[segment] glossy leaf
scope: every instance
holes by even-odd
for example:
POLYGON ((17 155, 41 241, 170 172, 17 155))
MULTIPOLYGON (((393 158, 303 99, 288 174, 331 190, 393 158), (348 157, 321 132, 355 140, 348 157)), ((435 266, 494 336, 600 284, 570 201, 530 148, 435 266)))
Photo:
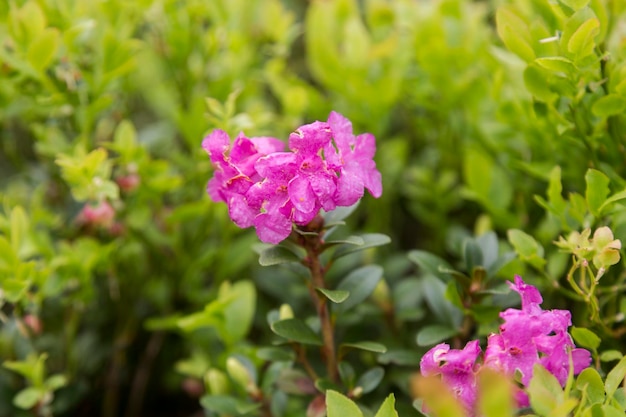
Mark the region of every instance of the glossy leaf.
POLYGON ((356 387, 361 387, 363 395, 371 392, 377 388, 382 380, 385 374, 384 368, 378 366, 372 368, 368 370, 360 376, 356 383, 356 387))
POLYGON ((609 194, 609 179, 606 175, 599 171, 594 169, 589 169, 585 175, 586 187, 586 191, 585 195, 588 207, 590 212, 597 217, 600 215, 599 209, 605 202, 609 194))
POLYGON ((347 245, 343 245, 338 247, 332 258, 337 259, 346 255, 357 252, 374 247, 385 245, 391 242, 391 239, 387 236, 383 234, 375 233, 371 233, 369 234, 365 234, 358 236, 363 240, 363 244, 356 244, 355 242, 351 242, 347 245))
POLYGON ((416 340, 419 346, 431 346, 450 338, 454 336, 458 333, 458 329, 443 325, 436 324, 430 325, 424 327, 418 332, 416 340))
POLYGON ((398 417, 398 413, 395 409, 395 398, 393 394, 390 394, 385 400, 377 412, 375 417, 398 417))
POLYGON ((331 290, 323 288, 316 288, 316 290, 325 296, 329 300, 337 304, 341 303, 348 299, 350 295, 350 291, 340 290, 331 290))
POLYGON ((623 381, 626 376, 626 357, 623 357, 609 372, 606 377, 605 382, 605 391, 608 398, 612 397, 615 393, 619 386, 623 381))
POLYGON ((290 319, 281 320, 274 322, 271 326, 271 328, 274 333, 291 341, 309 345, 322 345, 321 341, 318 335, 304 322, 296 318, 292 318, 290 319))
POLYGON ((265 249, 260 253, 259 260, 259 264, 263 266, 269 266, 292 262, 299 262, 300 260, 297 255, 288 249, 283 246, 272 246, 265 249))
POLYGON ((595 333, 590 330, 586 328, 578 327, 573 327, 571 330, 571 334, 573 338, 577 345, 591 350, 596 351, 600 344, 601 340, 595 333))
POLYGON ((350 295, 343 303, 333 305, 333 310, 338 313, 344 312, 352 308, 361 303, 369 297, 376 287, 378 283, 382 278, 383 274, 383 269, 377 265, 367 265, 353 271, 340 282, 335 290, 348 292, 350 295))

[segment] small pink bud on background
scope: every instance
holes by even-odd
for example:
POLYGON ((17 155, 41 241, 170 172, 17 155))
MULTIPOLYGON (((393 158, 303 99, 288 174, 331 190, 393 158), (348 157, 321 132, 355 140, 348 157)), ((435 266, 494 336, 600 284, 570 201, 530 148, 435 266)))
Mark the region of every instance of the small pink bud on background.
POLYGON ((113 225, 113 221, 115 216, 115 209, 106 201, 102 201, 95 205, 89 203, 84 206, 78 218, 79 222, 92 226, 97 227, 107 228, 113 225))

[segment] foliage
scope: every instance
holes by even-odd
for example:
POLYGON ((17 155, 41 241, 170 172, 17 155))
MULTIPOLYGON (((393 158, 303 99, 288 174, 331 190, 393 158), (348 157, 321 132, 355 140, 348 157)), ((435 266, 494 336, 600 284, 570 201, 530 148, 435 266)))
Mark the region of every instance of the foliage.
MULTIPOLYGON (((518 274, 542 292, 545 308, 571 311, 575 344, 590 351, 594 364, 562 385, 539 366, 527 389, 531 404, 521 415, 624 416, 626 277, 620 243, 626 238, 626 167, 624 163, 626 122, 626 3, 620 0, 314 0, 139 0, 135 1, 11 0, 0 3, 0 367, 0 416, 141 415, 274 415, 411 416, 420 414, 422 398, 431 398, 433 416, 460 416, 458 406, 441 381, 418 378, 420 358, 433 346, 445 341, 455 349, 498 332, 499 313, 519 303, 505 283, 518 274), (215 128, 229 135, 270 136, 285 140, 295 127, 327 118, 333 110, 353 121, 355 132, 371 132, 376 138, 376 165, 382 174, 383 196, 325 213, 323 226, 277 245, 260 244, 253 232, 232 225, 226 205, 211 202, 204 190, 215 170, 200 143, 215 128), (311 253, 324 265, 323 280, 311 285, 311 253)), ((479 377, 479 408, 486 417, 515 414, 500 374, 479 377)))

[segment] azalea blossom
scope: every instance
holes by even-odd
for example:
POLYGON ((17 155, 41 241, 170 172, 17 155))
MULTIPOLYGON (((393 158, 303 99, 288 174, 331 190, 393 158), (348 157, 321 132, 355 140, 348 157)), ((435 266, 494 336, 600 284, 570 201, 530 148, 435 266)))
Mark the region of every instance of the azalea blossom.
POLYGON ((268 243, 278 243, 288 237, 294 225, 305 225, 311 222, 321 210, 330 211, 339 206, 348 206, 357 202, 363 195, 366 188, 376 198, 382 194, 381 176, 373 159, 376 150, 374 136, 368 133, 357 136, 353 135, 350 121, 338 113, 332 112, 327 122, 318 121, 301 126, 290 134, 288 142, 289 151, 284 150, 285 144, 277 139, 265 137, 248 139, 241 133, 231 145, 230 139, 224 131, 215 130, 204 139, 203 145, 216 169, 213 177, 207 185, 207 192, 213 201, 226 203, 233 223, 243 228, 254 226, 260 239, 268 243))
MULTIPOLYGON (((570 357, 573 364, 573 371, 576 375, 591 364, 591 356, 589 351, 575 346, 568 330, 571 325, 571 313, 566 310, 543 310, 540 305, 544 299, 535 287, 524 282, 521 277, 516 276, 514 282, 508 285, 521 296, 521 309, 509 308, 499 314, 503 321, 499 328, 499 333, 491 334, 488 338, 486 348, 481 362, 476 362, 481 352, 477 340, 469 342, 463 350, 450 349, 447 344, 439 344, 428 351, 421 360, 420 367, 421 373, 426 376, 439 374, 466 409, 469 416, 474 416, 474 404, 476 400, 476 373, 483 367, 497 370, 513 378, 519 374, 522 387, 528 386, 532 378, 534 365, 540 364, 556 377, 561 385, 565 385, 570 369, 570 357)), ((519 407, 528 406, 528 397, 524 391, 518 389, 514 394, 519 407)))

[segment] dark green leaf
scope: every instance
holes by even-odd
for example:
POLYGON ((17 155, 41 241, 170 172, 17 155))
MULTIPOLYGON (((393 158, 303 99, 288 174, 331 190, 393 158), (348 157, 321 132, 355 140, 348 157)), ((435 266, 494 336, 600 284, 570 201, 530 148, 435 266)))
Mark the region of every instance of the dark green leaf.
POLYGON ((357 387, 361 387, 363 394, 367 394, 377 388, 383 378, 385 373, 384 368, 377 366, 366 371, 358 380, 356 384, 357 387))
POLYGON ((295 355, 292 349, 285 349, 277 347, 265 347, 257 350, 257 357, 264 360, 269 361, 291 361, 295 359, 295 355))
POLYGON ((323 288, 316 288, 316 290, 325 296, 329 300, 333 302, 338 304, 344 302, 350 295, 350 291, 340 290, 331 290, 323 288))
POLYGON ((310 345, 320 345, 322 344, 318 336, 307 324, 300 320, 295 318, 290 319, 275 321, 271 326, 272 331, 278 335, 288 340, 310 345))
POLYGON ((452 271, 453 269, 445 260, 429 252, 420 250, 413 250, 408 253, 408 259, 410 260, 426 271, 440 278, 446 282, 450 280, 450 273, 446 271, 452 271))
POLYGON ((383 269, 377 265, 368 265, 353 271, 341 281, 337 287, 337 290, 349 292, 350 296, 343 303, 333 305, 334 312, 344 312, 366 300, 375 289, 383 274, 383 269))
POLYGON ((463 246, 463 256, 465 263, 467 272, 470 273, 477 267, 483 265, 483 254, 481 249, 477 242, 473 239, 465 239, 463 246))
POLYGON ((454 336, 458 333, 457 329, 448 326, 437 324, 423 327, 418 333, 416 341, 419 346, 429 346, 433 345, 450 338, 454 336))
POLYGON ((388 350, 384 345, 376 342, 366 341, 361 342, 347 343, 341 343, 339 350, 339 356, 344 356, 347 351, 351 349, 356 349, 378 353, 384 353, 388 350))
POLYGON ((291 262, 299 262, 300 260, 296 254, 282 246, 272 246, 265 249, 260 253, 259 260, 259 264, 263 266, 268 266, 286 263, 291 262))
POLYGON ((200 404, 206 409, 220 414, 221 415, 233 415, 237 416, 246 415, 251 413, 258 409, 261 405, 257 403, 250 403, 231 396, 221 395, 205 395, 200 400, 200 404))
POLYGON ((422 356, 415 350, 409 350, 393 349, 395 350, 390 350, 378 356, 378 362, 382 364, 392 364, 404 366, 419 366, 422 356))
POLYGON ((361 245, 357 245, 353 243, 348 244, 339 246, 331 258, 337 259, 343 256, 360 251, 370 248, 384 245, 390 243, 391 239, 387 236, 383 234, 375 233, 371 233, 369 234, 364 234, 359 237, 362 238, 364 243, 361 245))

